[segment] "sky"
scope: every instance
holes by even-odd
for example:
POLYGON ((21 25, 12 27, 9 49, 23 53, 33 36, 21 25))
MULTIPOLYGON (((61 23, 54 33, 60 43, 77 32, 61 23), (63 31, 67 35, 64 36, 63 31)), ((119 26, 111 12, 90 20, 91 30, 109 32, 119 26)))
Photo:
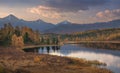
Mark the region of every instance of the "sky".
POLYGON ((43 20, 47 22, 54 23, 58 23, 62 21, 67 20, 74 23, 79 23, 81 24, 88 23, 105 22, 114 20, 119 19, 120 19, 120 0, 0 0, 0 18, 2 18, 10 14, 12 14, 18 17, 19 18, 26 20, 31 21, 39 19, 43 20))

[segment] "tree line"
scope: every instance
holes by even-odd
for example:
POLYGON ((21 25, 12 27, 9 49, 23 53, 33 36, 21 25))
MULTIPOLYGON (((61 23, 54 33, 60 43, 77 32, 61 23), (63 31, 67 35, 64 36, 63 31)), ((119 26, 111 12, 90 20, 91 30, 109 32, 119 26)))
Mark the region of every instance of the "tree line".
POLYGON ((11 46, 13 42, 15 44, 14 42, 17 41, 22 42, 22 38, 23 39, 23 43, 26 45, 30 45, 33 44, 31 45, 35 44, 33 45, 42 44, 58 44, 59 43, 58 36, 54 35, 56 36, 44 35, 40 34, 39 30, 34 30, 26 26, 17 26, 15 27, 11 25, 13 24, 9 23, 5 23, 7 24, 4 24, 4 26, 0 28, 0 45, 3 46, 11 46))

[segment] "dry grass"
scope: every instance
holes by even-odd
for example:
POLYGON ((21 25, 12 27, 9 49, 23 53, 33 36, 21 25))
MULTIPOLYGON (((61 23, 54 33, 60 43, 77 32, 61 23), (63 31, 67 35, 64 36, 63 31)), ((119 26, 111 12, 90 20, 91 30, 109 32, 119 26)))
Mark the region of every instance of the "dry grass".
MULTIPOLYGON (((6 71, 7 71, 6 67, 9 63, 10 65, 9 69, 12 70, 11 73, 16 73, 20 72, 18 73, 112 73, 111 71, 104 69, 98 68, 97 65, 101 65, 105 63, 101 63, 97 61, 88 61, 84 59, 73 58, 63 57, 54 56, 48 55, 28 53, 21 52, 18 50, 7 48, 9 49, 2 50, 4 49, 0 49, 1 50, 0 53, 0 65, 2 64, 6 65, 5 67, 6 71), (16 68, 13 72, 12 67, 13 69, 16 65, 17 66, 17 70, 16 68), (14 64, 11 63, 14 62, 14 64)), ((0 71, 3 71, 3 68, 0 67, 0 71)), ((10 73, 10 72, 11 71, 7 72, 8 73, 10 73)))
POLYGON ((34 58, 34 62, 37 63, 39 63, 41 59, 39 56, 35 56, 34 58))
POLYGON ((3 67, 0 66, 0 73, 4 73, 4 71, 3 67))

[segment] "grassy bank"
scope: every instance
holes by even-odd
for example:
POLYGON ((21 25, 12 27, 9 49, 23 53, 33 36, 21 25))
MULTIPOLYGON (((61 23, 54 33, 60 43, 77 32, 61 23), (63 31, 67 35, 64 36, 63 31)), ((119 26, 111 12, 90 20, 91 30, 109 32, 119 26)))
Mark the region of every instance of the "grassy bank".
POLYGON ((0 48, 1 52, 0 50, 0 65, 1 65, 0 69, 1 73, 108 73, 112 73, 112 72, 106 69, 100 68, 99 69, 98 65, 104 65, 104 63, 101 63, 97 61, 88 61, 84 59, 80 59, 74 58, 63 57, 48 55, 38 54, 30 53, 26 53, 21 51, 14 48, 0 48), (5 69, 5 72, 4 71, 5 69))

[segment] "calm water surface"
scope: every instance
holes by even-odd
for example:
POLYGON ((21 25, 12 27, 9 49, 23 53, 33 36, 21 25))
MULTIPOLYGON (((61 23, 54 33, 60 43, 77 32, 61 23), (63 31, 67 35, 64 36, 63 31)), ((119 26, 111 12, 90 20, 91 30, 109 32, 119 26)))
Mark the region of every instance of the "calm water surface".
POLYGON ((99 49, 95 48, 97 49, 82 47, 83 46, 72 44, 74 45, 69 44, 62 46, 61 47, 56 49, 51 47, 49 48, 40 48, 36 51, 41 54, 41 53, 46 54, 54 55, 63 56, 73 57, 80 58, 84 58, 88 60, 97 60, 101 62, 103 62, 107 64, 106 68, 110 69, 111 70, 116 73, 120 73, 120 51, 109 50, 103 49, 99 49))

